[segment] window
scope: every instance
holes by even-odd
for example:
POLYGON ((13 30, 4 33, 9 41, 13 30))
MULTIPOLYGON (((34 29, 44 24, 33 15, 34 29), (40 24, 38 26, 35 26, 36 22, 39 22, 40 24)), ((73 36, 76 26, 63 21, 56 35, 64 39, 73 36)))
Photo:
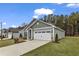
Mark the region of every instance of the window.
POLYGON ((47 31, 47 33, 50 33, 50 31, 47 31))
POLYGON ((42 33, 45 33, 45 31, 42 31, 42 33))
POLYGON ((37 33, 36 31, 35 33, 37 33))
POLYGON ((37 32, 40 33, 42 32, 37 32))

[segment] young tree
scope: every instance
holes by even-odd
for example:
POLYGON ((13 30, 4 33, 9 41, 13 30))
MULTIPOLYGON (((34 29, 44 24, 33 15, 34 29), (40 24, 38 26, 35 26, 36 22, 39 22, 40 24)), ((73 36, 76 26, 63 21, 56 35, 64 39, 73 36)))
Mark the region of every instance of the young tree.
POLYGON ((20 36, 18 37, 22 38, 23 37, 21 33, 20 32, 20 36))
POLYGON ((55 37, 55 42, 58 43, 58 34, 56 34, 55 37))
POLYGON ((12 35, 11 39, 13 39, 13 32, 12 35))

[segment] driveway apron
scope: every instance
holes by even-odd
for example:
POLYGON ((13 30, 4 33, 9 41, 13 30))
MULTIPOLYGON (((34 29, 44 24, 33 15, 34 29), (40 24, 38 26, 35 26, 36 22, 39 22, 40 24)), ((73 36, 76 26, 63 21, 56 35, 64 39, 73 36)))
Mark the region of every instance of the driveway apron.
POLYGON ((19 56, 30 51, 39 47, 43 45, 48 43, 49 42, 51 41, 48 41, 44 40, 46 41, 42 40, 31 40, 33 41, 28 41, 21 43, 16 44, 4 47, 1 47, 0 50, 0 56, 19 56))

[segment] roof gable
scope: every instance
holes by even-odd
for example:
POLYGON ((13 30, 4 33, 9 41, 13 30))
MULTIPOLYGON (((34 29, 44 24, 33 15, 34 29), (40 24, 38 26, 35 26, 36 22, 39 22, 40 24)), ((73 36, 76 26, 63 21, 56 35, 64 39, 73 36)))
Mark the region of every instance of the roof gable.
POLYGON ((47 27, 51 27, 51 26, 38 20, 33 26, 30 27, 34 29, 35 28, 37 28, 47 27))
POLYGON ((64 31, 64 30, 60 28, 55 26, 55 25, 48 23, 45 22, 41 20, 39 20, 34 19, 33 21, 32 19, 32 22, 22 30, 26 30, 30 28, 36 28, 37 21, 38 22, 40 22, 39 25, 38 29, 40 27, 43 27, 47 26, 45 27, 50 26, 56 28, 62 31, 64 31), (43 25, 43 26, 40 25, 40 23, 43 25))

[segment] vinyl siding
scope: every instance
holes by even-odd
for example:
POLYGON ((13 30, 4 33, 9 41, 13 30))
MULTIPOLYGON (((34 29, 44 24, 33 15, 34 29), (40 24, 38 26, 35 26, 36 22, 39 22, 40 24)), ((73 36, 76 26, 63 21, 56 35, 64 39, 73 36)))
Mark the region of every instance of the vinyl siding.
POLYGON ((47 27, 51 27, 50 26, 39 21, 38 21, 31 27, 32 29, 37 28, 47 27))
POLYGON ((55 37, 54 35, 55 38, 56 34, 58 34, 58 39, 60 39, 64 38, 65 34, 65 32, 63 31, 61 31, 56 28, 53 29, 55 29, 54 32, 55 37))

